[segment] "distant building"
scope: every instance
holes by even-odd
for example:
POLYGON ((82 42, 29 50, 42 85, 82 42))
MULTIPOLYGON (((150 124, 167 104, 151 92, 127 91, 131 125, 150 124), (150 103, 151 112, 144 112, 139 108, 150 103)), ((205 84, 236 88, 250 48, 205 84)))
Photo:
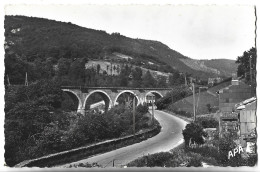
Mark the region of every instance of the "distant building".
POLYGON ((150 72, 154 78, 158 81, 159 80, 163 77, 165 78, 166 84, 170 83, 169 82, 169 78, 170 74, 168 73, 164 73, 157 71, 151 71, 150 69, 150 72))
POLYGON ((148 105, 152 105, 153 102, 155 102, 155 95, 151 93, 147 94, 146 98, 146 102, 148 105))
POLYGON ((219 83, 224 80, 222 79, 224 78, 217 77, 215 78, 208 78, 208 84, 209 86, 213 86, 214 84, 219 83))

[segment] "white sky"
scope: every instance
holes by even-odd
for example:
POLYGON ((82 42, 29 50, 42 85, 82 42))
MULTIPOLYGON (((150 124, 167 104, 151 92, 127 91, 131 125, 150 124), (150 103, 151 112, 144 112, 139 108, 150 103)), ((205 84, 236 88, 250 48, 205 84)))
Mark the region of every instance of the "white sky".
POLYGON ((119 32, 127 37, 153 40, 157 40, 167 45, 171 48, 191 58, 198 59, 213 59, 222 58, 235 59, 245 51, 254 46, 254 39, 255 19, 253 6, 248 6, 228 5, 230 6, 218 5, 199 6, 193 5, 77 5, 16 5, 6 6, 5 11, 6 15, 22 15, 46 18, 61 21, 71 22, 84 27, 100 30, 104 30, 109 33, 115 32, 119 32))

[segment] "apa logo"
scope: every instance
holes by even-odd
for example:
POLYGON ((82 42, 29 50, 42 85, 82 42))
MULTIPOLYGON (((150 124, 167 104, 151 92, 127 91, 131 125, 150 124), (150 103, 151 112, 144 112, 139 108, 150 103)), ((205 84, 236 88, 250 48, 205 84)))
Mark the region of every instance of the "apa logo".
POLYGON ((229 159, 234 156, 236 155, 236 153, 240 154, 240 152, 243 152, 243 148, 240 146, 236 148, 232 151, 229 151, 228 154, 228 159, 229 159), (233 155, 232 153, 233 151, 233 155))

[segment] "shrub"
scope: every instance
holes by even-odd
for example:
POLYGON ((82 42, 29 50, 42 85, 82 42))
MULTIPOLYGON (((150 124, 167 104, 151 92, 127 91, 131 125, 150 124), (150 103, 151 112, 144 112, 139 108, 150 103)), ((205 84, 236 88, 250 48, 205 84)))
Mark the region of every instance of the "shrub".
POLYGON ((219 126, 219 122, 214 118, 200 117, 199 117, 196 119, 199 124, 200 122, 200 126, 201 124, 203 128, 217 128, 219 126))
POLYGON ((146 104, 143 105, 141 104, 137 106, 136 111, 141 113, 144 114, 148 112, 149 108, 146 104))
POLYGON ((192 143, 200 144, 198 145, 204 144, 204 139, 202 138, 207 136, 207 133, 203 131, 203 127, 199 124, 197 123, 193 123, 193 122, 191 123, 186 125, 186 126, 182 133, 183 133, 184 138, 185 142, 185 146, 188 147, 191 140, 192 143))
POLYGON ((207 108, 209 113, 211 113, 212 109, 210 104, 206 104, 207 108))
POLYGON ((166 165, 167 161, 168 161, 174 156, 171 153, 167 152, 158 152, 160 153, 151 154, 153 155, 144 156, 133 161, 128 164, 127 166, 144 167, 142 166, 155 167, 164 167, 166 165))
POLYGON ((156 167, 156 166, 160 167, 164 167, 167 160, 169 160, 172 156, 172 154, 168 152, 163 152, 154 154, 153 155, 148 157, 147 166, 152 167, 156 167))
POLYGON ((201 167, 202 165, 201 159, 193 158, 192 157, 187 165, 187 167, 193 167, 191 166, 196 167, 201 167))
POLYGON ((204 157, 212 157, 216 159, 218 159, 218 148, 214 146, 210 146, 206 145, 205 146, 193 148, 194 149, 187 148, 187 150, 192 152, 197 153, 203 156, 204 157))

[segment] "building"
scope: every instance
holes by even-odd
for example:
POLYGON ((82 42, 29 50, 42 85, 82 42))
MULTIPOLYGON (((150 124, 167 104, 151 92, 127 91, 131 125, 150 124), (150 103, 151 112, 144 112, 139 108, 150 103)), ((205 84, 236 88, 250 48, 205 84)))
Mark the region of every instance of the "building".
POLYGON ((236 141, 237 145, 241 145, 244 151, 243 155, 241 154, 243 157, 247 157, 251 154, 255 154, 256 136, 256 99, 253 94, 251 86, 246 84, 241 81, 232 79, 231 85, 218 91, 219 97, 219 113, 218 111, 219 119, 219 137, 221 138, 226 133, 234 133, 237 139, 233 141, 236 141))
POLYGON ((220 137, 222 137, 224 133, 237 132, 239 127, 239 114, 236 110, 236 109, 235 105, 247 99, 252 97, 251 87, 241 81, 237 80, 232 80, 230 85, 229 86, 222 89, 217 92, 219 96, 219 110, 218 114, 219 118, 220 128, 219 127, 220 137))
POLYGON ((256 115, 256 97, 252 97, 252 98, 244 100, 244 101, 239 103, 235 105, 237 113, 238 113, 239 121, 239 126, 238 130, 240 143, 243 148, 244 149, 245 149, 248 154, 255 154, 256 152, 256 147, 255 149, 256 143, 256 126, 257 122, 256 115))
POLYGON ((208 78, 208 84, 209 86, 213 86, 214 84, 219 83, 224 80, 222 79, 224 78, 217 77, 215 78, 208 78))

